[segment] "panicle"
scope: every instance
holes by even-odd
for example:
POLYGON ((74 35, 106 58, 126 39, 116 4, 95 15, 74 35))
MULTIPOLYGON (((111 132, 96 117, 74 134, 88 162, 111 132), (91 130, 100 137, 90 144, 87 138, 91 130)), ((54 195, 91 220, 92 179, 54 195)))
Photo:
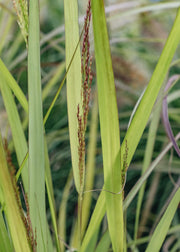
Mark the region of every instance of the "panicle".
POLYGON ((12 0, 15 11, 17 15, 17 19, 18 19, 17 21, 21 30, 23 36, 26 43, 26 46, 28 46, 28 4, 27 0, 12 0))
POLYGON ((93 77, 91 68, 92 64, 92 58, 90 55, 89 31, 91 18, 91 1, 89 0, 88 3, 86 14, 84 21, 84 32, 82 48, 81 57, 81 69, 82 77, 81 96, 81 100, 82 98, 81 104, 79 104, 77 108, 78 130, 78 137, 79 145, 78 149, 79 157, 79 167, 80 181, 81 189, 83 190, 84 179, 85 167, 85 133, 87 124, 87 120, 89 109, 89 105, 91 89, 91 85, 93 77))

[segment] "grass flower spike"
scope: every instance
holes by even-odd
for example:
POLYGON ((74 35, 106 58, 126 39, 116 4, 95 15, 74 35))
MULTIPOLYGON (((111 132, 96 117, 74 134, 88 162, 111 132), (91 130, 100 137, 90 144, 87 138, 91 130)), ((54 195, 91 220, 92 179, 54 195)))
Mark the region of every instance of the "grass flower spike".
POLYGON ((78 149, 79 155, 79 165, 80 181, 81 193, 83 190, 84 184, 85 162, 85 134, 87 123, 87 118, 89 110, 89 104, 91 88, 92 78, 91 66, 92 64, 92 57, 90 57, 89 51, 90 47, 89 38, 89 31, 91 16, 91 1, 89 1, 86 13, 84 27, 84 34, 82 51, 81 62, 82 81, 81 94, 81 104, 78 104, 77 110, 78 126, 78 135, 79 145, 78 149))
POLYGON ((17 15, 18 21, 17 21, 21 30, 23 36, 26 43, 26 47, 28 43, 27 44, 28 38, 28 7, 27 0, 11 0, 13 1, 13 5, 17 15))

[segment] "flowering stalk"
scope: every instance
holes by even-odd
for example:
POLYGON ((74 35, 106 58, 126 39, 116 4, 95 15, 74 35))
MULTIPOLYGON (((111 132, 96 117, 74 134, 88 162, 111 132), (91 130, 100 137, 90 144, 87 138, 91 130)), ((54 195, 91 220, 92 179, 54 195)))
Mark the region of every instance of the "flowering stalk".
POLYGON ((86 14, 84 22, 84 33, 82 50, 81 61, 81 70, 82 78, 81 93, 81 97, 80 104, 78 104, 77 109, 78 131, 78 145, 79 143, 78 150, 79 161, 78 165, 79 167, 80 187, 80 191, 78 201, 78 220, 79 240, 79 246, 80 248, 82 237, 81 229, 82 211, 83 191, 84 187, 85 169, 85 133, 87 125, 87 118, 89 110, 89 104, 91 88, 92 78, 92 70, 91 72, 92 58, 90 57, 89 50, 90 46, 89 37, 89 31, 91 16, 91 0, 89 0, 88 3, 86 14))
POLYGON ((23 36, 26 43, 26 46, 28 46, 28 7, 27 0, 12 0, 14 8, 16 12, 18 20, 17 21, 21 30, 23 36))
POLYGON ((81 102, 77 107, 78 130, 78 137, 79 145, 78 149, 79 157, 79 163, 80 185, 80 189, 81 193, 82 193, 84 185, 85 165, 85 133, 87 125, 87 118, 89 110, 89 104, 91 88, 92 78, 92 73, 91 69, 92 61, 92 57, 90 57, 89 49, 90 49, 89 35, 89 31, 91 16, 91 1, 89 0, 84 23, 84 34, 82 51, 81 64, 82 81, 81 92, 81 102))
POLYGON ((4 149, 6 157, 8 167, 10 172, 10 176, 13 189, 20 215, 21 218, 24 224, 26 229, 27 237, 29 244, 32 249, 33 252, 36 252, 36 240, 33 233, 32 226, 30 218, 29 210, 29 206, 27 194, 24 193, 22 185, 21 186, 22 191, 26 207, 26 215, 25 217, 24 211, 22 207, 20 196, 19 187, 18 187, 15 175, 16 170, 12 161, 10 150, 8 148, 8 144, 7 139, 4 139, 4 149))
POLYGON ((19 190, 16 183, 14 175, 14 167, 11 160, 10 153, 7 147, 7 142, 5 141, 4 147, 1 135, 0 133, 0 176, 1 194, 3 201, 3 207, 4 213, 6 217, 8 228, 9 232, 10 231, 15 251, 25 251, 29 252, 32 251, 32 247, 30 241, 26 227, 25 220, 26 220, 23 211, 19 194, 19 190), (10 168, 11 172, 9 172, 8 165, 10 168))

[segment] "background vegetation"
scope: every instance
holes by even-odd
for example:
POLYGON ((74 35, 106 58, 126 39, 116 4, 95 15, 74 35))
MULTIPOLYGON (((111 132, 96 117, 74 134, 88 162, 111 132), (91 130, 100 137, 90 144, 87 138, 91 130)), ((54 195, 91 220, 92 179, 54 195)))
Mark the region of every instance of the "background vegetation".
MULTIPOLYGON (((110 136, 120 126, 120 143, 122 143, 121 166, 128 166, 127 175, 122 174, 120 182, 114 181, 106 186, 106 207, 112 212, 111 206, 114 199, 121 188, 121 179, 125 181, 124 191, 121 195, 124 199, 124 228, 127 241, 124 250, 129 251, 168 251, 174 252, 180 250, 180 222, 179 207, 176 211, 179 200, 178 188, 180 184, 179 173, 180 161, 178 155, 170 145, 162 119, 162 108, 163 90, 170 77, 180 74, 180 60, 179 46, 175 48, 179 43, 180 29, 174 30, 174 42, 169 42, 173 49, 168 48, 153 80, 149 83, 174 22, 179 5, 179 1, 152 1, 148 0, 128 1, 108 0, 104 1, 109 42, 105 36, 107 46, 104 52, 109 65, 112 58, 113 76, 111 71, 102 73, 104 65, 103 56, 97 54, 101 45, 101 29, 105 33, 102 27, 98 28, 98 22, 95 18, 97 7, 94 3, 94 23, 90 25, 89 37, 93 79, 92 83, 87 124, 87 130, 85 135, 86 151, 86 169, 84 201, 85 207, 80 210, 78 206, 78 182, 73 180, 72 164, 71 159, 73 152, 69 139, 67 97, 66 84, 62 85, 72 58, 84 26, 84 17, 87 7, 87 1, 78 1, 79 31, 76 23, 68 28, 68 10, 73 17, 68 1, 64 4, 62 0, 40 0, 40 47, 38 40, 39 36, 37 23, 38 15, 38 7, 30 3, 29 7, 32 14, 29 18, 29 30, 20 23, 20 28, 17 22, 17 10, 13 5, 11 0, 1 0, 0 6, 0 128, 3 144, 0 149, 0 171, 8 164, 10 172, 17 175, 29 148, 29 165, 33 178, 28 187, 28 161, 22 167, 22 173, 17 183, 19 187, 21 202, 18 198, 18 192, 10 194, 12 206, 14 203, 14 214, 18 216, 19 207, 13 202, 18 202, 27 214, 27 222, 29 217, 28 208, 30 204, 31 219, 27 225, 29 237, 25 247, 16 247, 15 240, 11 237, 17 232, 11 230, 11 236, 6 231, 5 224, 14 221, 14 226, 24 225, 20 215, 16 220, 8 211, 8 205, 5 199, 8 195, 8 191, 16 191, 16 180, 12 183, 8 173, 4 177, 0 174, 0 204, 1 208, 0 223, 0 241, 4 241, 1 246, 0 251, 13 251, 13 246, 18 251, 30 251, 29 244, 35 249, 37 241, 39 251, 52 251, 55 246, 58 252, 79 247, 79 251, 112 251, 111 241, 117 232, 114 222, 114 230, 110 228, 110 237, 107 231, 109 220, 114 221, 110 216, 104 216, 100 226, 94 221, 97 230, 93 231, 93 239, 82 242, 84 235, 102 188, 109 174, 103 168, 103 159, 106 155, 102 151, 103 140, 102 133, 105 122, 100 125, 98 116, 97 93, 97 83, 99 78, 98 90, 102 90, 102 97, 98 96, 100 113, 105 115, 106 101, 109 111, 105 118, 100 120, 108 120, 110 136), (154 83, 161 86, 160 82, 164 83, 142 136, 140 140, 130 142, 131 133, 126 135, 132 113, 136 110, 136 104, 143 93, 147 84, 154 83), (152 235, 166 209, 166 217, 171 222, 165 224, 168 234, 163 238, 163 243, 160 247, 152 240, 155 247, 147 248, 152 235), (114 103, 108 92, 99 86, 108 80, 112 83, 114 77, 118 111, 108 104, 114 103), (82 211, 81 235, 82 243, 79 245, 77 216, 82 211), (145 179, 145 184, 141 185, 139 179, 143 180, 142 174, 150 167, 154 167, 145 179), (52 102, 59 89, 60 92, 49 116, 45 117, 52 102), (107 117, 117 112, 119 125, 115 122, 107 117), (27 203, 24 191, 30 195, 41 194, 29 198, 27 203), (71 34, 77 28, 75 41, 72 41, 71 34), (168 52, 173 59, 168 66, 168 52), (29 37, 29 46, 25 43, 27 32, 29 37), (41 191, 46 180, 46 191, 41 191), (46 207, 42 197, 46 194, 46 207), (46 209, 47 223, 43 207, 43 203, 46 209), (3 178, 8 181, 6 185, 2 184, 3 178), (3 154, 5 148, 6 160, 2 158, 3 154), (42 85, 42 105, 40 86, 42 85), (108 49, 110 43, 111 59, 108 49), (161 68, 163 61, 166 68, 161 68), (38 154, 39 159, 32 158, 38 154), (38 240, 34 238, 36 231, 38 240), (107 207, 107 197, 110 203, 107 207), (44 165, 47 169, 44 174, 44 165), (118 184, 115 189, 114 183, 118 184), (131 197, 127 198, 128 193, 131 197)), ((180 116, 180 95, 179 86, 180 82, 177 75, 176 83, 168 93, 168 113, 171 126, 175 135, 179 134, 180 116)), ((82 77, 78 69, 80 62, 75 58, 83 47, 83 35, 80 40, 80 48, 70 66, 69 76, 74 67, 74 77, 70 80, 76 82, 82 77)), ((104 142, 108 152, 111 148, 118 149, 118 142, 108 146, 108 142, 104 142)), ((135 127, 133 135, 138 135, 141 129, 135 127)), ((149 91, 152 99, 156 99, 153 92, 149 91)), ((140 124, 147 123, 141 117, 140 124)), ((114 245, 114 251, 122 251, 114 245)), ((157 240, 161 230, 155 234, 157 240)), ((144 111, 144 118, 148 116, 144 111)), ((117 236, 113 241, 115 245, 117 236)))

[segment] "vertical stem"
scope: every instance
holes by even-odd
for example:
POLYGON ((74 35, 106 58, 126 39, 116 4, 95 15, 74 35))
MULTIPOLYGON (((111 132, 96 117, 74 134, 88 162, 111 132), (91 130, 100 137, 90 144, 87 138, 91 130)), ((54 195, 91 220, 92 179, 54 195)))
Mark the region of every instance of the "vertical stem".
POLYGON ((82 227, 82 207, 83 197, 82 192, 80 192, 78 198, 78 225, 79 239, 79 248, 81 247, 82 237, 82 231, 81 233, 82 227))

